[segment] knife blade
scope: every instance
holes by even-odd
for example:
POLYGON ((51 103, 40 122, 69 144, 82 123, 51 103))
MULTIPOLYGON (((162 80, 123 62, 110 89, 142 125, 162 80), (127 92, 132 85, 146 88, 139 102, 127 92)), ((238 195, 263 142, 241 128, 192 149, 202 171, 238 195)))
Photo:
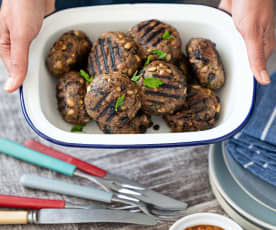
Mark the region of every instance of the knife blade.
MULTIPOLYGON (((47 155, 58 159, 74 165, 80 170, 94 176, 113 181, 118 182, 124 185, 126 189, 125 194, 129 195, 142 201, 153 205, 158 208, 162 210, 175 210, 173 211, 181 210, 185 210, 187 207, 187 203, 174 199, 168 196, 163 195, 160 193, 147 188, 146 187, 128 179, 124 177, 115 175, 112 174, 103 169, 74 157, 45 145, 32 139, 28 139, 30 140, 25 141, 24 146, 47 155), (143 195, 139 195, 131 194, 127 193, 127 188, 131 188, 131 186, 138 188, 142 188, 141 193, 143 195)), ((119 193, 124 193, 123 188, 119 193)))
MULTIPOLYGON (((180 201, 179 201, 168 196, 162 194, 153 190, 149 189, 144 186, 139 184, 139 183, 132 181, 127 178, 120 176, 114 175, 108 172, 104 178, 107 179, 117 181, 121 183, 122 184, 126 184, 126 189, 127 187, 131 188, 131 186, 136 187, 141 187, 145 189, 141 191, 142 195, 139 195, 131 194, 131 198, 132 197, 136 198, 146 203, 152 204, 153 205, 157 208, 161 209, 162 210, 172 210, 170 211, 184 210, 188 207, 187 203, 180 201)), ((120 189, 120 193, 124 193, 124 191, 120 189)))
POLYGON ((44 209, 35 212, 37 213, 36 218, 33 218, 35 224, 58 224, 81 223, 126 223, 144 225, 156 225, 157 221, 153 218, 143 214, 137 213, 132 213, 125 211, 118 211, 102 209, 98 209, 94 210, 92 209, 88 210, 82 209, 83 210, 71 209, 44 209))
POLYGON ((102 209, 89 209, 91 210, 85 209, 40 209, 42 210, 18 211, 0 211, 0 225, 5 224, 67 224, 90 223, 125 223, 141 225, 146 225, 151 226, 157 224, 157 221, 153 218, 143 214, 137 213, 132 213, 125 211, 118 211, 102 209))

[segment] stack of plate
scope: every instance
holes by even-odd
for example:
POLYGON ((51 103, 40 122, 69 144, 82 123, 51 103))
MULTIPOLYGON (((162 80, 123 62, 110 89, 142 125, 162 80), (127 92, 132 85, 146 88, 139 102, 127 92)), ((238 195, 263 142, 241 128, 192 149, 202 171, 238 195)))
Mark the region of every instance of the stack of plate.
POLYGON ((214 144, 216 145, 211 145, 209 153, 209 173, 211 186, 218 201, 227 214, 230 216, 245 229, 250 230, 263 230, 265 229, 276 230, 276 187, 266 183, 256 177, 239 165, 225 149, 223 144, 214 144))

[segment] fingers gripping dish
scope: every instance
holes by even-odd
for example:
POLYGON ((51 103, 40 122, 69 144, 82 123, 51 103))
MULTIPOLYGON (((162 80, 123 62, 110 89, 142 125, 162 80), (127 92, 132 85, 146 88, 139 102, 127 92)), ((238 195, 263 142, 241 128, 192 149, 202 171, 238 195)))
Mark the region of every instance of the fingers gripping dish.
POLYGON ((144 68, 142 72, 143 76, 139 79, 138 84, 140 88, 140 92, 142 101, 142 108, 145 112, 149 114, 160 115, 165 114, 172 113, 179 107, 183 106, 186 97, 187 89, 186 79, 182 73, 172 64, 160 61, 154 61, 144 68))
POLYGON ((59 77, 73 69, 77 69, 77 65, 82 65, 83 61, 85 64, 91 45, 91 43, 87 37, 84 32, 79 31, 75 30, 71 31, 65 33, 60 37, 58 41, 57 40, 51 49, 48 56, 46 62, 48 69, 52 74, 59 77))
POLYGON ((209 89, 202 87, 198 85, 192 85, 188 87, 188 91, 187 100, 184 105, 182 110, 179 111, 174 114, 168 114, 163 117, 166 122, 171 129, 172 132, 195 131, 205 130, 214 127, 217 120, 220 112, 220 108, 221 108, 219 99, 214 92, 209 89))
POLYGON ((87 88, 87 93, 85 97, 85 104, 87 112, 91 118, 103 124, 122 127, 124 125, 134 118, 137 112, 141 107, 141 102, 139 93, 136 84, 133 82, 126 76, 118 72, 112 74, 108 74, 98 75, 87 88))
POLYGON ((58 109, 64 120, 72 124, 84 124, 88 123, 91 119, 88 115, 85 109, 84 101, 84 97, 86 93, 86 84, 84 79, 80 76, 79 72, 71 71, 67 73, 62 77, 60 79, 59 77, 56 89, 56 95, 58 103, 58 109))
POLYGON ((201 38, 194 38, 189 41, 186 48, 189 59, 192 66, 193 71, 198 80, 201 85, 209 88, 215 90, 220 88, 224 85, 225 77, 224 69, 219 55, 213 42, 207 39, 201 38))
POLYGON ((138 48, 136 44, 132 38, 128 35, 122 32, 107 32, 102 34, 99 38, 97 43, 93 46, 89 55, 88 64, 88 68, 90 75, 95 76, 99 74, 107 73, 120 72, 125 75, 130 76, 141 66, 142 61, 138 53, 138 48))
POLYGON ((136 25, 130 29, 129 34, 133 37, 135 41, 138 45, 143 59, 146 59, 151 54, 151 60, 156 60, 159 58, 155 50, 158 50, 164 53, 163 59, 168 62, 172 62, 177 59, 181 57, 181 53, 182 43, 179 34, 176 29, 172 26, 162 22, 158 20, 152 19, 153 20, 144 21, 136 25))

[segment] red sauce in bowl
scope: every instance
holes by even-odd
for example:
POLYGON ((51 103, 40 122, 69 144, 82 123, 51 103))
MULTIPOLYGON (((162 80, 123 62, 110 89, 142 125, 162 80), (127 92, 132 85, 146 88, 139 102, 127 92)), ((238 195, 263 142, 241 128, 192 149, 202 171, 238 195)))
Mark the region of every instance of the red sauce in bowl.
POLYGON ((198 226, 189 227, 184 230, 223 230, 225 229, 216 226, 206 225, 196 225, 198 226))

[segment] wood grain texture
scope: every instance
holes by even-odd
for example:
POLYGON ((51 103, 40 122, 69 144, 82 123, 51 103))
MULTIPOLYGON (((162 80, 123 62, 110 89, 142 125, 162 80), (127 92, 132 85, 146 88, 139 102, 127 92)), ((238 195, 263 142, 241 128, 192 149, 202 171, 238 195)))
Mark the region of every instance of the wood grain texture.
MULTIPOLYGON (((202 212, 210 212, 223 213, 211 191, 208 178, 208 146, 161 149, 106 150, 98 149, 81 149, 65 148, 54 145, 38 137, 28 126, 21 111, 18 92, 11 94, 7 94, 0 90, 0 123, 1 137, 23 144, 26 139, 33 138, 41 142, 106 169, 115 174, 126 175, 131 179, 172 197, 188 202, 189 206, 187 210, 187 214, 202 212)), ((31 165, 4 155, 0 155, 0 193, 14 195, 24 195, 32 197, 62 199, 73 202, 80 202, 90 203, 88 201, 66 196, 32 190, 23 188, 19 183, 20 176, 26 173, 34 173, 43 176, 61 179, 79 184, 95 186, 85 180, 73 179, 48 170, 31 165)), ((139 230, 144 229, 151 230, 155 229, 166 230, 171 226, 172 222, 162 222, 157 226, 151 227, 117 224, 48 225, 41 226, 33 225, 1 226, 1 230, 32 230, 36 229, 53 230, 84 230, 88 229, 103 230, 139 230)), ((7 75, 2 62, 0 62, 0 84, 1 90, 7 75)), ((204 0, 202 1, 195 1, 215 6, 219 0, 204 0)))

